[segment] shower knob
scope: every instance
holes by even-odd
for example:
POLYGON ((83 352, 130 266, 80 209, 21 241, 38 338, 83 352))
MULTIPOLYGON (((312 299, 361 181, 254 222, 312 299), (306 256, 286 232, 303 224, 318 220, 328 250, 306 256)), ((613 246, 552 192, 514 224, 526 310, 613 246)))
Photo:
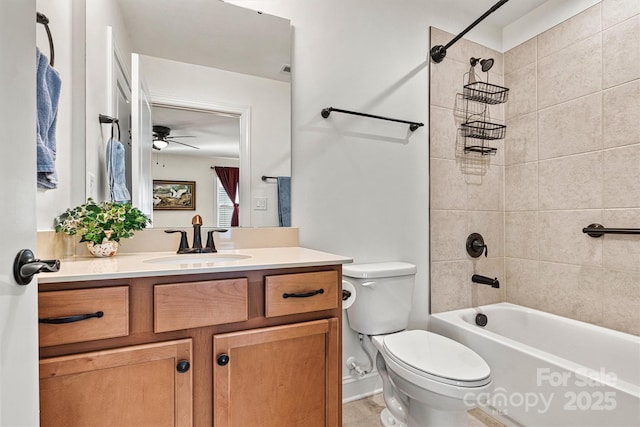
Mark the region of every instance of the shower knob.
POLYGON ((473 233, 468 236, 466 243, 466 250, 470 256, 476 258, 482 255, 483 251, 486 257, 488 255, 488 249, 486 245, 482 236, 478 233, 473 233))

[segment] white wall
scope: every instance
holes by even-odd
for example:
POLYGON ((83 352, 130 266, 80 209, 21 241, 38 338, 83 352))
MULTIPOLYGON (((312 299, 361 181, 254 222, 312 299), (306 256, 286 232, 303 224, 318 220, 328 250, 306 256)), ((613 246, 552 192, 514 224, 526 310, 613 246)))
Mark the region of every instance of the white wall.
MULTIPOLYGON (((58 111, 56 133, 57 140, 56 153, 56 169, 58 173, 58 188, 50 190, 38 189, 36 202, 37 206, 37 226, 39 230, 46 229, 52 229, 54 218, 61 212, 68 208, 71 200, 72 182, 71 174, 72 150, 71 142, 72 138, 72 100, 74 85, 72 66, 72 27, 71 23, 72 11, 72 0, 37 0, 37 7, 38 11, 45 14, 50 20, 49 26, 51 30, 55 49, 55 60, 54 67, 60 74, 62 82, 58 111)), ((48 40, 44 26, 36 25, 37 47, 50 59, 50 54, 48 40)))
POLYGON ((217 223, 217 212, 216 207, 217 195, 216 176, 215 171, 210 168, 214 166, 240 167, 238 159, 216 158, 207 158, 191 156, 168 155, 153 151, 152 160, 152 175, 154 179, 192 181, 196 181, 196 211, 172 210, 155 210, 153 217, 153 226, 179 228, 186 230, 190 229, 192 217, 196 214, 202 215, 204 227, 215 227, 217 223))
MULTIPOLYGON (((79 0, 37 0, 37 8, 50 19, 50 26, 55 45, 55 67, 61 75, 62 85, 57 124, 57 148, 56 165, 59 181, 58 189, 52 190, 39 190, 37 196, 37 230, 52 230, 54 218, 69 207, 82 203, 85 199, 85 182, 87 173, 93 174, 96 179, 94 194, 86 194, 99 200, 106 198, 106 169, 104 165, 104 152, 108 135, 107 126, 98 124, 98 114, 111 114, 111 106, 107 103, 109 90, 107 66, 109 51, 107 44, 107 25, 113 25, 115 36, 125 59, 129 62, 131 50, 128 36, 122 23, 117 4, 109 0, 93 0, 86 2, 79 0), (91 24, 85 27, 85 6, 87 18, 91 24)), ((43 27, 39 26, 37 30, 37 45, 49 56, 48 41, 43 27)))
MULTIPOLYGON (((88 23, 86 27, 86 175, 92 174, 95 178, 93 187, 86 181, 86 191, 87 197, 92 197, 97 200, 107 200, 109 196, 108 181, 106 175, 106 163, 105 156, 106 144, 110 135, 110 129, 109 125, 100 124, 98 120, 99 114, 114 115, 113 108, 109 103, 112 87, 109 68, 109 58, 113 55, 107 42, 107 26, 111 26, 113 30, 113 36, 127 68, 130 74, 131 68, 131 56, 132 50, 130 40, 117 3, 111 0, 91 0, 86 2, 86 17, 88 23)), ((121 130, 126 131, 127 125, 121 123, 121 130)))
POLYGON ((153 57, 143 56, 146 81, 153 101, 154 95, 217 104, 224 104, 250 107, 251 113, 250 138, 251 144, 251 180, 250 184, 252 197, 267 197, 267 211, 251 210, 251 225, 255 227, 278 226, 277 201, 277 186, 271 182, 263 182, 260 176, 289 176, 291 172, 290 156, 291 144, 290 104, 291 90, 289 83, 179 62, 153 57))
MULTIPOLYGON (((418 269, 412 317, 414 326, 425 326, 429 308, 429 263, 428 66, 429 26, 434 25, 456 34, 475 18, 454 15, 442 4, 420 0, 305 0, 256 0, 231 2, 290 19, 294 28, 293 74, 292 203, 292 225, 299 227, 301 245, 353 257, 356 263, 399 260, 415 263, 418 269), (420 122, 427 124, 412 134, 405 125, 333 113, 327 120, 320 116, 321 109, 330 106, 420 122)), ((364 365, 368 362, 352 331, 344 327, 343 359, 353 355, 364 365)), ((482 27, 473 32, 482 33, 482 27)))

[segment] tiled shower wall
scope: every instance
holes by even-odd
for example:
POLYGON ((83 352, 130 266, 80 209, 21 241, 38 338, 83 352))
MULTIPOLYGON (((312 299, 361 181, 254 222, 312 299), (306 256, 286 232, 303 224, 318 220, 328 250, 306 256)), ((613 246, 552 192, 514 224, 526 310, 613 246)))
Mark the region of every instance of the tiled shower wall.
MULTIPOLYGON (((504 300, 630 333, 640 334, 640 236, 615 235, 592 239, 580 230, 593 222, 609 227, 640 227, 640 31, 640 1, 606 0, 502 55, 462 39, 448 53, 444 62, 431 66, 430 133, 431 250, 431 307, 432 313, 504 300), (461 153, 455 94, 461 91, 463 74, 468 71, 470 56, 495 57, 496 63, 490 73, 490 81, 510 88, 509 100, 504 107, 508 134, 503 143, 496 144, 498 155, 480 159, 461 153), (472 259, 465 253, 465 237, 471 232, 481 232, 489 246, 489 258, 472 259), (473 272, 501 279, 500 291, 470 283, 473 272)), ((432 45, 444 44, 454 36, 432 28, 432 45)))
MULTIPOLYGON (((504 278, 504 157, 503 142, 497 141, 495 145, 498 149, 496 156, 485 156, 463 153, 463 141, 457 131, 462 121, 460 110, 464 107, 457 94, 462 93, 463 84, 467 82, 471 57, 494 58, 495 63, 489 74, 489 82, 503 86, 503 54, 463 39, 448 49, 446 59, 439 64, 430 64, 430 218, 431 242, 431 312, 438 312, 503 301, 505 297, 504 278), (473 232, 481 233, 488 247, 488 257, 472 258, 467 254, 465 247, 467 236, 473 232), (489 286, 473 284, 470 277, 475 273, 496 278, 503 282, 500 289, 494 289, 489 286)), ((455 36, 431 27, 431 45, 444 45, 455 36)), ((501 105, 491 107, 490 113, 494 119, 504 120, 504 109, 501 105)), ((482 79, 486 81, 486 75, 476 66, 482 79)))
POLYGON ((640 2, 606 0, 505 53, 504 61, 505 85, 510 88, 510 99, 506 105, 507 135, 505 142, 505 260, 507 301, 627 332, 640 334, 640 236, 607 235, 601 238, 592 238, 581 232, 590 223, 599 223, 607 227, 640 227, 640 2))

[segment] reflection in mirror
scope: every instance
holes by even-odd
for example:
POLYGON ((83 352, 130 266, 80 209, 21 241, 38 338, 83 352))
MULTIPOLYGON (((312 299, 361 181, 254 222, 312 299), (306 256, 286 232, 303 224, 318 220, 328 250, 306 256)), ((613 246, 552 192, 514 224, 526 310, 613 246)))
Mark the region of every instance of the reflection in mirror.
MULTIPOLYGON (((206 172, 210 177, 210 203, 198 194, 196 213, 201 214, 207 226, 215 226, 219 216, 216 198, 216 176, 210 166, 240 165, 239 201, 240 205, 240 226, 278 226, 277 187, 274 182, 262 181, 260 176, 291 176, 290 111, 290 72, 291 27, 288 20, 218 1, 184 0, 180 1, 154 0, 93 0, 86 3, 86 69, 87 195, 100 200, 109 197, 104 173, 104 149, 108 135, 95 123, 94 116, 100 113, 117 116, 122 115, 121 124, 133 121, 118 102, 127 96, 117 93, 125 85, 116 80, 118 67, 130 73, 132 66, 131 53, 139 54, 150 101, 153 105, 151 123, 171 128, 171 136, 196 131, 171 125, 169 118, 156 118, 152 116, 161 105, 172 111, 200 110, 202 105, 235 106, 237 111, 206 107, 202 113, 217 121, 215 112, 231 112, 245 117, 240 119, 240 139, 246 134, 246 160, 240 143, 239 157, 233 158, 226 155, 208 159, 206 172), (252 202, 257 199, 267 201, 254 210, 252 202), (111 82, 105 94, 104 81, 111 82), (111 38, 104 37, 110 27, 111 38), (105 39, 111 44, 104 49, 105 39), (111 52, 106 59, 105 51, 111 52)), ((171 165, 178 165, 177 158, 197 159, 204 161, 204 157, 170 152, 179 144, 170 142, 165 152, 152 150, 150 159, 152 174, 142 174, 135 161, 153 140, 149 129, 146 137, 137 139, 134 131, 131 149, 131 180, 144 180, 150 189, 152 179, 183 180, 192 181, 195 177, 166 175, 171 165)), ((154 227, 183 227, 189 224, 182 216, 190 214, 154 211, 154 227)), ((189 145, 192 138, 175 139, 189 145)), ((198 193, 208 186, 198 184, 198 193)), ((145 198, 150 204, 152 194, 145 198)))
MULTIPOLYGON (((240 168, 240 115, 206 110, 196 110, 163 105, 152 104, 152 112, 154 130, 169 131, 166 137, 157 140, 166 142, 166 146, 158 144, 152 155, 152 175, 154 180, 183 181, 194 181, 196 192, 196 209, 206 222, 218 227, 231 227, 231 217, 233 210, 233 205, 212 168, 216 166, 240 168), (155 126, 165 127, 159 129, 155 126)), ((193 215, 193 211, 175 210, 154 210, 154 223, 156 227, 171 227, 177 224, 189 224, 193 215)))

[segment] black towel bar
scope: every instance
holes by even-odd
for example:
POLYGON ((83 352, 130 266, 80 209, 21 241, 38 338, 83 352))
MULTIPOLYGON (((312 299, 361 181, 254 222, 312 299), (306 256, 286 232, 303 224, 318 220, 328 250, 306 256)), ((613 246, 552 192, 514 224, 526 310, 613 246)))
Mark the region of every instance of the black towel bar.
POLYGON ((269 179, 277 179, 277 177, 269 176, 264 176, 264 175, 260 178, 264 181, 267 181, 269 179))
POLYGON ((416 130, 420 127, 424 126, 424 124, 420 123, 390 118, 364 113, 357 112, 330 107, 322 109, 321 114, 324 119, 328 118, 331 112, 337 112, 354 115, 365 117, 378 119, 408 124, 410 125, 410 129, 412 132, 416 130))
POLYGON ((45 28, 47 35, 49 44, 50 52, 50 66, 54 67, 55 53, 53 39, 50 29, 48 25, 50 20, 43 14, 37 11, 36 15, 36 19, 37 23, 42 24, 45 28))
POLYGON ((583 233, 587 234, 592 237, 600 237, 606 234, 627 234, 631 235, 636 234, 640 234, 640 228, 606 228, 600 224, 594 223, 582 229, 583 233))

